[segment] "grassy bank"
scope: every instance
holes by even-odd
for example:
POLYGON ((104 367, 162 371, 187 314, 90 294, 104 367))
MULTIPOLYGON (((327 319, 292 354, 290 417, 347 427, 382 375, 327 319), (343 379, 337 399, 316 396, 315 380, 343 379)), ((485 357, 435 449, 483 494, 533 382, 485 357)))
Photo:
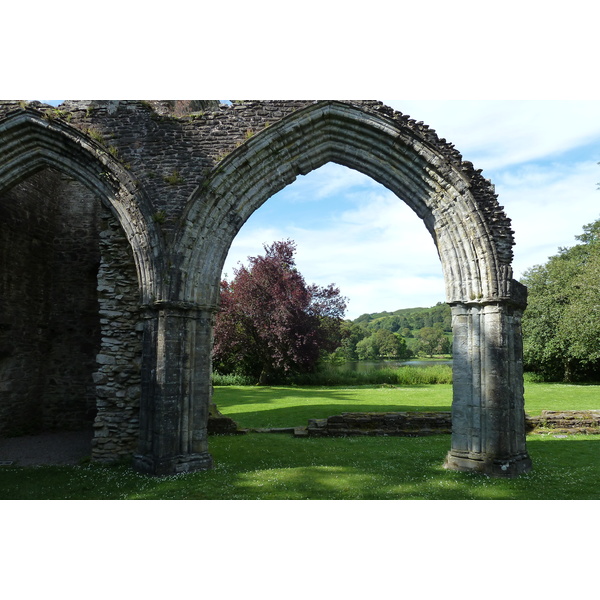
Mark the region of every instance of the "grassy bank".
MULTIPOLYGON (((450 365, 443 364, 425 367, 406 366, 398 367, 387 367, 360 372, 352 369, 327 365, 322 366, 317 372, 295 376, 289 384, 303 386, 342 386, 375 385, 387 384, 392 385, 419 385, 448 384, 452 383, 452 369, 450 365)), ((239 375, 224 375, 213 373, 213 385, 218 386, 243 385, 252 385, 257 382, 248 377, 239 375)))

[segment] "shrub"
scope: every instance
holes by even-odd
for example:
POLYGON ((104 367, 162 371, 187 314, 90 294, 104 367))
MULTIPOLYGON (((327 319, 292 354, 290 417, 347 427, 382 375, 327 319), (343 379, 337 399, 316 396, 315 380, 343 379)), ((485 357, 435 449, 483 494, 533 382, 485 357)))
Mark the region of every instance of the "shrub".
POLYGON ((213 372, 212 377, 212 384, 216 386, 243 386, 254 385, 258 382, 256 380, 248 376, 237 374, 228 374, 224 375, 217 372, 213 372))
POLYGON ((358 372, 353 370, 336 368, 326 364, 316 372, 297 376, 292 380, 295 385, 316 386, 371 385, 382 385, 386 384, 397 385, 414 385, 447 384, 452 383, 452 368, 448 365, 437 365, 426 367, 404 366, 396 368, 390 367, 375 369, 365 372, 358 372))

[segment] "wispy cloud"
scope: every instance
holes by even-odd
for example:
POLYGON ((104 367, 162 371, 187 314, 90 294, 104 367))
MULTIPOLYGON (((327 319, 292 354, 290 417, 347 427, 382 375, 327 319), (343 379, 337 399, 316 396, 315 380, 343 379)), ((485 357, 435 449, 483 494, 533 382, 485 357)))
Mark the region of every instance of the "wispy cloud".
POLYGON ((509 170, 500 171, 494 178, 496 189, 515 230, 514 267, 516 276, 521 276, 524 270, 547 261, 548 257, 557 253, 559 247, 568 247, 577 243, 575 236, 581 234, 583 226, 600 218, 600 193, 597 189, 597 183, 600 179, 600 169, 594 160, 575 163, 555 162, 524 166, 509 170))
POLYGON ((337 193, 343 186, 334 185, 322 191, 320 212, 322 219, 319 229, 304 227, 303 220, 290 221, 286 209, 290 201, 286 196, 287 188, 276 196, 277 214, 272 207, 267 216, 273 226, 262 220, 261 208, 243 228, 233 243, 224 271, 231 276, 238 260, 245 264, 247 256, 261 254, 263 242, 269 243, 277 239, 293 239, 298 244, 297 263, 308 282, 323 285, 335 283, 350 300, 348 316, 354 318, 364 313, 379 310, 395 310, 408 302, 412 306, 428 306, 444 300, 444 286, 439 259, 432 239, 422 222, 402 200, 372 180, 338 165, 328 165, 308 175, 315 183, 331 175, 335 182, 343 181, 345 173, 351 179, 355 179, 363 192, 358 191, 354 186, 347 186, 346 193, 337 193))
POLYGON ((452 142, 465 158, 484 170, 501 168, 526 162, 541 160, 564 153, 579 146, 591 143, 600 137, 600 101, 550 100, 544 101, 530 100, 478 101, 442 100, 410 101, 390 101, 390 106, 430 125, 441 136, 452 142))
MULTIPOLYGON (((600 102, 483 101, 479 102, 440 101, 400 101, 387 104, 431 125, 443 137, 454 143, 466 160, 471 160, 495 184, 500 203, 511 218, 516 240, 514 266, 516 278, 533 265, 543 263, 562 246, 572 246, 583 225, 600 218, 600 167, 600 102)), ((445 299, 441 266, 434 243, 421 220, 398 198, 368 177, 335 164, 327 164, 282 190, 253 215, 233 243, 225 271, 230 275, 236 262, 261 253, 263 243, 290 237, 298 243, 297 263, 308 282, 324 285, 335 282, 350 300, 348 318, 354 318, 363 313, 414 306, 430 306, 445 299)))

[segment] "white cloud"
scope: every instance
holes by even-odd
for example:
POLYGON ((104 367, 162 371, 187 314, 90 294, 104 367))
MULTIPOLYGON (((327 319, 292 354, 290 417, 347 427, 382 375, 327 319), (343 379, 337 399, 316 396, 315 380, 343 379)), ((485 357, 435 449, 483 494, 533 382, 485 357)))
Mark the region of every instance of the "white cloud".
MULTIPOLYGON (((355 318, 364 313, 385 310, 391 311, 407 306, 430 306, 444 299, 444 287, 440 262, 432 239, 422 222, 405 203, 380 185, 367 178, 370 190, 358 195, 352 187, 345 197, 345 202, 335 204, 347 206, 345 210, 330 213, 322 229, 317 230, 280 219, 277 227, 264 227, 258 217, 255 225, 252 219, 244 226, 234 241, 224 270, 230 277, 233 273, 232 266, 238 261, 246 263, 246 256, 262 254, 262 243, 291 238, 297 243, 297 266, 308 282, 324 286, 334 282, 340 289, 342 294, 350 299, 347 318, 355 318)), ((340 170, 351 171, 337 165, 335 171, 339 176, 340 170)))
MULTIPOLYGON (((600 218, 600 167, 600 102, 490 101, 401 101, 388 104, 432 126, 441 137, 445 137, 495 184, 500 203, 511 220, 516 239, 514 269, 517 279, 527 268, 543 263, 562 246, 574 245, 583 225, 600 218)), ((308 282, 323 285, 335 283, 350 300, 347 318, 355 318, 363 313, 417 306, 431 306, 444 299, 444 286, 439 258, 432 240, 421 220, 399 199, 368 177, 335 164, 328 164, 295 182, 268 201, 248 222, 234 241, 224 270, 231 276, 231 265, 262 252, 262 244, 290 237, 298 243, 297 264, 308 282)))
POLYGON ((545 165, 524 166, 513 170, 500 172, 495 179, 496 189, 507 214, 511 219, 516 241, 513 265, 516 277, 520 277, 525 270, 537 264, 544 264, 549 257, 556 254, 559 247, 568 247, 577 243, 575 236, 581 234, 583 226, 600 218, 600 192, 597 188, 597 183, 600 179, 600 170, 595 162, 589 161, 574 164, 552 163, 545 165))
POLYGON ((290 197, 301 201, 320 200, 350 191, 355 191, 360 188, 369 188, 377 185, 371 178, 357 171, 346 168, 334 163, 329 163, 314 171, 307 176, 299 176, 294 185, 290 190, 290 197))
POLYGON ((466 160, 472 161, 478 169, 498 169, 529 161, 544 159, 594 141, 600 137, 600 100, 502 100, 440 100, 402 101, 385 101, 389 105, 419 121, 423 121, 437 132, 439 136, 453 143, 466 160))

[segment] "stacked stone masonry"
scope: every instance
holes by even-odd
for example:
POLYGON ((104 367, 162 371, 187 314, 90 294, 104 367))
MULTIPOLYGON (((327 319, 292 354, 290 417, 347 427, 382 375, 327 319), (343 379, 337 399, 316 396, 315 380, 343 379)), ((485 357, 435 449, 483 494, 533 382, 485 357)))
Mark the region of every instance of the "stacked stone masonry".
MULTIPOLYGON (((152 199, 157 212, 165 215, 164 228, 170 231, 181 214, 190 195, 205 179, 208 172, 225 157, 254 135, 294 112, 317 101, 240 101, 229 104, 207 103, 207 109, 186 113, 185 107, 174 107, 173 102, 165 101, 66 101, 57 108, 38 103, 8 102, 0 103, 0 119, 18 110, 36 110, 50 119, 67 120, 69 124, 99 141, 100 145, 116 155, 136 175, 136 179, 152 199)), ((498 202, 493 185, 468 161, 464 161, 454 145, 439 137, 432 128, 376 101, 351 101, 364 111, 371 112, 392 120, 411 132, 418 139, 432 146, 447 160, 456 165, 478 197, 481 210, 489 220, 499 246, 503 264, 509 265, 512 260, 513 233, 509 221, 498 202)))
POLYGON ((20 101, 0 102, 0 415, 0 435, 51 428, 94 426, 93 460, 110 461, 132 454, 138 470, 163 474, 211 467, 206 428, 212 396, 210 355, 214 314, 218 309, 220 272, 230 244, 248 217, 275 192, 329 161, 364 172, 392 190, 421 217, 439 251, 446 284, 446 295, 455 315, 457 345, 454 428, 449 468, 517 472, 529 469, 523 438, 522 366, 519 355, 520 318, 526 302, 526 290, 511 278, 513 233, 491 183, 448 142, 427 125, 375 101, 235 101, 227 105, 214 101, 66 101, 58 107, 20 101))
POLYGON ((2 395, 0 406, 0 434, 32 433, 44 429, 78 429, 92 421, 95 411, 95 392, 92 376, 100 340, 96 278, 99 255, 97 228, 100 205, 81 185, 54 171, 47 170, 12 188, 0 201, 0 265, 2 276, 2 293, 0 297, 0 388, 2 395))
MULTIPOLYGON (((388 436, 416 437, 440 434, 450 434, 452 426, 451 411, 439 411, 437 412, 403 412, 369 413, 360 412, 344 413, 323 419, 310 419, 306 428, 295 428, 295 434, 300 437, 388 436)), ((539 416, 525 415, 527 433, 534 434, 593 434, 600 435, 600 411, 555 411, 543 410, 539 416)))
POLYGON ((94 431, 92 458, 100 462, 108 462, 131 455, 136 451, 139 434, 139 408, 141 389, 142 326, 135 270, 130 249, 116 219, 107 210, 103 217, 103 226, 100 236, 101 261, 98 272, 98 293, 101 336, 101 344, 96 359, 97 369, 93 376, 96 387, 97 415, 93 425, 94 431))
POLYGON ((399 412, 377 413, 344 413, 323 419, 313 419, 308 421, 307 434, 313 437, 334 437, 352 435, 377 436, 396 436, 413 437, 447 433, 451 433, 451 412, 399 412))

